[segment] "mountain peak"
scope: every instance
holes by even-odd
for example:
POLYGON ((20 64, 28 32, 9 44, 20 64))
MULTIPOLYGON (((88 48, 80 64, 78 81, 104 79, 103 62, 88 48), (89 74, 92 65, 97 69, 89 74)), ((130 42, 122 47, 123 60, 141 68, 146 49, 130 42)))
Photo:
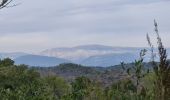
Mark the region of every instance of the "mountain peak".
POLYGON ((74 47, 72 48, 78 49, 91 50, 107 50, 108 49, 109 50, 114 48, 110 46, 100 45, 96 44, 92 44, 90 45, 83 45, 74 47))

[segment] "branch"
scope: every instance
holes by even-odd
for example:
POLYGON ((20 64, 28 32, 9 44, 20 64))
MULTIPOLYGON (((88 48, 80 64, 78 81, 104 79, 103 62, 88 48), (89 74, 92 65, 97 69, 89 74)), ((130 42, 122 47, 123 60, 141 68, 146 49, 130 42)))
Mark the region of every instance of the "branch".
MULTIPOLYGON (((2 2, 0 4, 0 9, 2 9, 6 7, 6 8, 11 7, 17 6, 15 5, 7 6, 14 0, 2 0, 2 2)), ((18 5, 18 4, 17 3, 17 5, 18 5)))

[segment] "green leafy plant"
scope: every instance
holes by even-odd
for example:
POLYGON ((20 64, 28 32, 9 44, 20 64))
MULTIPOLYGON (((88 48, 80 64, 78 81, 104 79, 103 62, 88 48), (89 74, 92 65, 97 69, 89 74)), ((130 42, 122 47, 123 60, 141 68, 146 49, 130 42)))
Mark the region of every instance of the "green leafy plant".
POLYGON ((153 69, 156 77, 155 82, 155 92, 156 90, 155 95, 155 99, 160 100, 169 100, 170 98, 170 65, 168 60, 167 59, 167 53, 165 48, 162 42, 160 35, 159 36, 158 25, 157 23, 154 19, 155 33, 157 37, 158 50, 159 58, 159 63, 156 63, 154 59, 155 59, 155 54, 153 53, 154 49, 149 37, 149 35, 147 35, 147 37, 148 43, 151 49, 151 53, 152 63, 153 69))

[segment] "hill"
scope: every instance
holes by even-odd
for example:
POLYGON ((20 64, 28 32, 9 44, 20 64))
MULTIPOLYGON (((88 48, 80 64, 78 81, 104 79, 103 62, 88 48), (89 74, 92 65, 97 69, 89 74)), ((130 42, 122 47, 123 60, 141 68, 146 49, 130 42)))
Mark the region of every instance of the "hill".
POLYGON ((79 46, 67 48, 56 48, 50 49, 43 51, 40 53, 38 54, 41 55, 53 57, 56 57, 66 59, 72 61, 74 63, 81 64, 86 66, 90 65, 91 66, 109 66, 119 64, 117 63, 123 60, 128 61, 128 63, 132 62, 131 59, 132 58, 138 59, 136 57, 142 48, 124 47, 116 47, 100 45, 81 45, 83 46, 79 46), (127 59, 122 59, 122 58, 126 58, 127 59))
POLYGON ((71 63, 66 63, 68 64, 61 64, 57 66, 51 67, 34 67, 32 68, 38 70, 38 71, 41 75, 42 77, 51 75, 58 76, 62 77, 69 82, 72 82, 76 77, 85 76, 102 84, 105 86, 112 84, 113 82, 117 82, 117 81, 122 79, 123 78, 127 76, 123 74, 122 73, 121 66, 119 65, 114 66, 105 68, 104 67, 100 67, 84 66, 80 65, 71 63))
POLYGON ((42 56, 36 55, 24 55, 26 56, 22 56, 15 59, 14 60, 16 64, 25 64, 31 66, 38 66, 45 67, 58 65, 62 63, 67 63, 65 62, 69 63, 70 61, 64 59, 53 57, 42 56))
POLYGON ((136 60, 138 57, 139 56, 132 53, 121 53, 119 54, 107 54, 103 55, 95 56, 90 57, 84 60, 79 64, 81 64, 89 66, 101 66, 106 67, 114 65, 118 65, 121 64, 119 63, 123 61, 126 62, 133 62, 135 58, 136 60))

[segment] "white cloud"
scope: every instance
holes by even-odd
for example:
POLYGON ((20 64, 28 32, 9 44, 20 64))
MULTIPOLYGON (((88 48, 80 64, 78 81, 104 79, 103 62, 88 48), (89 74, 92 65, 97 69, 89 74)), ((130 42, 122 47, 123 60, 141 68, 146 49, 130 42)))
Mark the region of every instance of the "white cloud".
POLYGON ((165 40, 164 41, 166 46, 170 47, 168 38, 170 38, 170 19, 169 8, 170 1, 166 0, 145 0, 141 1, 127 0, 51 0, 49 3, 49 0, 29 0, 25 1, 23 0, 19 0, 15 2, 23 3, 16 7, 1 10, 0 13, 0 51, 38 51, 43 49, 55 47, 60 46, 69 46, 85 44, 100 44, 116 46, 145 46, 148 44, 145 42, 145 36, 147 32, 153 33, 153 18, 157 19, 160 24, 160 29, 163 34, 161 34, 165 40), (21 39, 24 42, 20 42, 21 39))

